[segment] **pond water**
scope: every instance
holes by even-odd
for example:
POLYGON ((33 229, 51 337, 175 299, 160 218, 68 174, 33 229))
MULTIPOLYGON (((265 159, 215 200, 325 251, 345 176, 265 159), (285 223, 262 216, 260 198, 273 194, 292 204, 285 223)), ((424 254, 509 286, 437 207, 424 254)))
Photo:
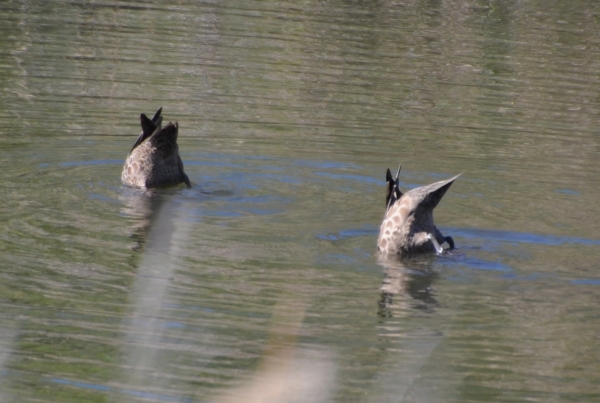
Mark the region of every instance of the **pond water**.
POLYGON ((593 1, 486 1, 482 0, 360 1, 80 1, 62 2, 3 0, 0 21, 0 157, 3 202, 0 206, 0 401, 7 402, 586 402, 600 400, 600 231, 599 227, 600 3, 593 1), (460 174, 436 210, 436 224, 457 243, 457 254, 393 260, 376 255, 376 237, 384 213, 386 168, 400 165, 403 190, 460 174), (186 171, 194 186, 145 193, 120 185, 121 166, 140 130, 139 113, 153 114, 162 105, 165 121, 179 121, 179 144, 186 171))

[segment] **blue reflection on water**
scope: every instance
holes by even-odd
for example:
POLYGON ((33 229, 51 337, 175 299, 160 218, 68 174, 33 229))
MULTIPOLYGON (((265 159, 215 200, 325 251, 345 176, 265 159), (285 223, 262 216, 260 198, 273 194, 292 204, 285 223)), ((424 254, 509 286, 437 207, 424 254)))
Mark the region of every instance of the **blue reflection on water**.
POLYGON ((381 181, 372 177, 360 175, 344 174, 336 174, 328 172, 319 171, 314 173, 317 175, 333 179, 340 179, 354 181, 373 183, 380 185, 381 181))
MULTIPOLYGON (((459 228, 445 227, 441 229, 444 234, 448 233, 453 236, 458 236, 470 239, 484 239, 501 241, 505 242, 530 243, 546 245, 578 244, 589 245, 600 245, 600 240, 574 237, 557 236, 515 232, 467 228, 459 228)), ((318 238, 328 240, 341 240, 339 239, 368 235, 376 235, 379 228, 373 225, 369 225, 361 228, 342 230, 335 234, 321 234, 317 235, 318 238)))
POLYGON ((357 169, 361 168, 358 165, 339 162, 331 161, 323 161, 301 160, 296 160, 293 164, 297 166, 301 166, 308 167, 323 169, 347 169, 349 168, 357 169))
MULTIPOLYGON (((506 231, 464 228, 443 228, 442 232, 451 234, 455 237, 463 237, 469 239, 480 239, 511 243, 530 243, 553 246, 567 244, 600 245, 600 240, 572 237, 566 237, 506 231)), ((511 273, 513 268, 499 261, 490 261, 464 255, 459 253, 459 254, 444 260, 444 265, 449 266, 456 267, 460 266, 478 270, 504 272, 503 278, 525 280, 534 280, 536 276, 518 277, 511 273)), ((375 237, 378 232, 378 228, 372 225, 359 228, 347 229, 334 233, 327 233, 315 235, 318 239, 334 242, 349 238, 367 236, 375 237)), ((573 280, 572 284, 600 285, 600 280, 590 279, 583 279, 579 280, 573 280)), ((337 260, 343 261, 338 255, 337 260)))
POLYGON ((513 280, 524 281, 531 281, 536 280, 542 277, 543 275, 539 273, 535 273, 528 275, 521 275, 514 273, 507 273, 503 275, 502 274, 501 278, 513 280))
POLYGON ((575 280, 572 280, 571 283, 575 285, 600 285, 600 279, 579 279, 575 280))
POLYGON ((574 190, 568 189, 555 189, 555 192, 570 195, 580 195, 580 192, 574 190))
POLYGON ((371 226, 366 226, 356 229, 352 229, 342 230, 335 234, 329 233, 325 234, 321 234, 315 235, 319 239, 333 241, 340 240, 346 238, 350 238, 364 236, 373 236, 377 234, 378 228, 371 226))
POLYGON ((101 385, 81 382, 65 380, 65 379, 54 378, 54 379, 49 380, 54 383, 72 386, 80 387, 88 389, 96 390, 101 391, 111 391, 114 389, 110 387, 105 385, 101 385))
MULTIPOLYGON (((113 165, 117 164, 122 165, 126 161, 122 160, 90 160, 86 161, 76 161, 62 162, 60 165, 64 167, 85 166, 98 165, 113 165)), ((42 166, 41 163, 40 166, 42 166)))
POLYGON ((572 237, 557 236, 515 232, 477 229, 445 228, 445 232, 451 233, 454 236, 461 236, 467 238, 491 239, 508 242, 529 243, 548 245, 577 244, 590 245, 600 245, 600 240, 572 237))

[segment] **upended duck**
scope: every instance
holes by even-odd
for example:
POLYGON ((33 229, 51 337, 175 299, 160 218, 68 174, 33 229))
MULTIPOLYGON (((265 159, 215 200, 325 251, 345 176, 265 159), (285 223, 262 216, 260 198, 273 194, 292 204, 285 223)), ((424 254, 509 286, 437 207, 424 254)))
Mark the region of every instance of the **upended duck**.
POLYGON ((179 155, 179 150, 177 142, 178 130, 178 123, 168 123, 165 127, 161 127, 162 121, 162 106, 150 120, 144 113, 140 115, 142 130, 127 158, 121 175, 122 183, 129 186, 151 188, 173 186, 184 182, 188 187, 192 186, 183 168, 183 163, 179 155))
POLYGON ((451 185, 460 175, 455 176, 449 179, 413 189, 405 193, 401 192, 398 182, 399 169, 395 179, 388 168, 386 175, 387 186, 386 203, 386 211, 384 219, 381 225, 378 240, 378 250, 391 255, 405 255, 415 253, 436 251, 438 253, 444 252, 440 244, 447 243, 450 249, 454 249, 455 245, 453 240, 450 236, 445 237, 435 226, 433 218, 433 211, 451 185))

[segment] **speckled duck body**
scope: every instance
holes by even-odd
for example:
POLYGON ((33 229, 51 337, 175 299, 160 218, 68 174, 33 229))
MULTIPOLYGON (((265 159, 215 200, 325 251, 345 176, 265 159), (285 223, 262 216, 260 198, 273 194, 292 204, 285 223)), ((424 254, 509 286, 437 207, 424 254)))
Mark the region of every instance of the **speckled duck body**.
POLYGON ((388 186, 386 200, 386 213, 380 228, 378 240, 378 250, 384 253, 392 255, 405 255, 424 252, 432 252, 436 250, 434 245, 429 237, 435 238, 440 245, 446 242, 450 245, 450 249, 454 248, 454 243, 451 237, 444 237, 434 224, 433 211, 451 185, 460 175, 449 179, 413 189, 403 194, 400 190, 398 184, 398 174, 394 180, 388 168, 386 177, 388 186))
POLYGON ((183 163, 179 155, 179 150, 177 142, 178 130, 178 124, 169 122, 165 127, 161 127, 162 119, 160 108, 151 121, 146 115, 141 114, 142 131, 126 160, 121 177, 122 183, 129 186, 151 188, 172 186, 184 183, 191 188, 190 182, 183 168, 183 163))

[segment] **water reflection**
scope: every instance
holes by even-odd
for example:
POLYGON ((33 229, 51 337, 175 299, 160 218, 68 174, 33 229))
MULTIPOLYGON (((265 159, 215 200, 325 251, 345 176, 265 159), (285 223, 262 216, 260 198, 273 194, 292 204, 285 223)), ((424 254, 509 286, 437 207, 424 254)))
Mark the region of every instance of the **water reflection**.
POLYGON ((384 277, 381 289, 381 296, 378 306, 378 316, 385 317, 410 316, 416 310, 433 313, 438 303, 435 298, 432 285, 438 275, 432 264, 434 257, 428 256, 411 257, 402 259, 378 254, 377 261, 384 269, 384 277))
MULTIPOLYGON (((177 214, 179 201, 177 188, 160 190, 125 189, 122 196, 125 203, 122 212, 133 218, 132 235, 136 242, 134 250, 143 253, 129 295, 129 313, 123 321, 123 339, 121 343, 123 350, 123 360, 122 367, 128 369, 123 375, 126 384, 135 389, 159 396, 161 391, 168 391, 170 383, 169 376, 170 371, 169 360, 164 358, 173 350, 172 342, 167 341, 166 333, 169 329, 169 318, 162 313, 170 297, 170 284, 179 265, 178 261, 182 250, 186 248, 190 224, 184 220, 179 219, 177 214)), ((139 396, 126 393, 133 399, 139 396)))
POLYGON ((135 243, 132 249, 138 252, 141 252, 145 244, 152 225, 153 220, 158 216, 160 210, 166 199, 165 191, 147 190, 136 189, 123 186, 123 192, 118 196, 123 204, 121 210, 122 214, 129 218, 131 225, 130 229, 131 233, 131 237, 135 243))
MULTIPOLYGON (((427 366, 436 359, 435 352, 445 340, 447 325, 439 320, 440 316, 438 309, 440 305, 434 291, 434 283, 439 280, 439 269, 436 263, 439 258, 435 255, 418 255, 401 258, 379 254, 376 262, 384 268, 384 278, 380 290, 380 298, 378 302, 378 314, 380 321, 378 328, 378 335, 382 341, 382 347, 386 353, 380 357, 381 363, 373 379, 373 391, 376 398, 369 401, 391 401, 390 397, 396 401, 432 401, 431 384, 423 385, 420 380, 427 371, 427 366)), ((450 392, 441 385, 436 385, 436 393, 446 394, 450 392)))

